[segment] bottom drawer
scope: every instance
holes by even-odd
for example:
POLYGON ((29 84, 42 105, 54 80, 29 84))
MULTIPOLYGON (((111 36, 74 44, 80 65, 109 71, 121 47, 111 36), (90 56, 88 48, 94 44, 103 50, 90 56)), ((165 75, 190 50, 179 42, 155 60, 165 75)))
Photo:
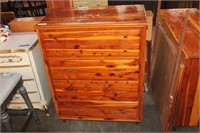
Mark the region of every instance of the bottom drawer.
POLYGON ((79 119, 88 120, 86 119, 94 120, 98 120, 115 121, 134 121, 138 120, 138 109, 102 109, 83 109, 79 108, 75 109, 69 109, 65 108, 67 109, 60 109, 59 112, 59 116, 63 117, 67 119, 79 119))
POLYGON ((139 108, 138 103, 137 101, 133 102, 127 102, 121 101, 117 102, 109 101, 77 101, 73 100, 75 101, 58 101, 58 110, 57 114, 58 114, 60 119, 73 119, 92 120, 97 120, 116 121, 132 121, 139 122, 139 108))

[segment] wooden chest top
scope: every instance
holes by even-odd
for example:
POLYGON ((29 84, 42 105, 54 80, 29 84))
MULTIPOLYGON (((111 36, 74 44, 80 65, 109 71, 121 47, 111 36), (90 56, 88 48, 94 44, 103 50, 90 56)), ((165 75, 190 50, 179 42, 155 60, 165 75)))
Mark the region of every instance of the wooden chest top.
MULTIPOLYGON (((199 45, 200 39, 199 41, 200 35, 200 22, 199 18, 200 14, 200 11, 196 9, 188 9, 190 10, 190 14, 188 22, 187 29, 186 33, 185 38, 183 49, 183 53, 184 53, 186 58, 199 58, 200 56, 199 45)), ((172 38, 169 38, 175 42, 176 43, 173 43, 178 50, 178 44, 180 40, 183 27, 184 18, 186 13, 186 9, 169 9, 167 10, 160 10, 159 18, 162 24, 170 36, 172 38)))
POLYGON ((35 27, 38 29, 43 28, 51 26, 57 27, 69 25, 77 26, 90 25, 88 26, 103 25, 134 25, 145 26, 147 25, 146 18, 145 10, 143 5, 123 5, 119 6, 110 6, 106 7, 88 8, 69 9, 67 10, 50 10, 48 15, 35 27))

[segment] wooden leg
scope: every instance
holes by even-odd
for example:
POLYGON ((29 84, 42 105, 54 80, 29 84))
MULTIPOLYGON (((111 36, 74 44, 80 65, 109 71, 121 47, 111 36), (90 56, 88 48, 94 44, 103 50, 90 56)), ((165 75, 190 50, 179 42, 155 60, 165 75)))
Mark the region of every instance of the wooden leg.
POLYGON ((1 107, 1 121, 5 128, 7 132, 13 132, 13 127, 9 116, 5 109, 2 109, 1 107))
POLYGON ((149 93, 150 89, 151 85, 150 86, 151 77, 150 79, 151 73, 151 59, 152 45, 152 41, 148 41, 147 44, 147 67, 146 65, 147 69, 147 88, 149 93))
POLYGON ((40 124, 39 118, 35 109, 34 109, 32 104, 29 98, 25 87, 23 86, 18 89, 19 91, 19 92, 23 98, 27 105, 30 110, 32 110, 33 114, 33 116, 37 124, 40 124))

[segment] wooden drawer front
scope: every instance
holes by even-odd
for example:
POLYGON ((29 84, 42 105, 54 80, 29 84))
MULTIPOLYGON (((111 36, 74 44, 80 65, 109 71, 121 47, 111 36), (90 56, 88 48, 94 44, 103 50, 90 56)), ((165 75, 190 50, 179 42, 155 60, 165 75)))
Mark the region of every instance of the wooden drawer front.
POLYGON ((59 100, 58 103, 58 108, 59 106, 58 112, 61 118, 63 116, 70 119, 71 118, 87 119, 87 118, 91 119, 91 118, 103 120, 121 119, 124 120, 137 120, 138 118, 138 111, 139 113, 138 106, 138 102, 119 102, 121 101, 116 102, 98 101, 63 101, 59 100))
POLYGON ((54 59, 49 59, 48 62, 50 67, 61 67, 59 66, 66 67, 95 67, 112 68, 120 68, 125 67, 123 68, 138 66, 139 63, 138 59, 126 60, 104 60, 106 59, 102 60, 76 60, 54 59))
POLYGON ((0 68, 0 72, 14 72, 22 74, 22 78, 23 80, 27 80, 34 79, 33 71, 32 71, 31 67, 17 67, 13 68, 0 68))
POLYGON ((95 81, 89 80, 91 81, 83 80, 71 80, 67 81, 65 80, 61 80, 57 81, 57 80, 53 82, 55 91, 55 95, 56 99, 60 99, 71 100, 75 99, 82 100, 94 100, 107 101, 111 100, 116 101, 134 101, 138 100, 138 82, 134 81, 95 81))
POLYGON ((92 79, 111 80, 131 80, 138 81, 139 79, 139 66, 135 66, 137 67, 121 68, 107 68, 85 67, 86 68, 82 67, 78 68, 79 67, 69 68, 50 68, 53 81, 54 80, 73 79, 77 79, 76 80, 80 79, 84 79, 88 80, 92 79))
MULTIPOLYGON (((11 104, 24 103, 25 103, 25 102, 21 95, 19 94, 15 94, 11 102, 11 104)), ((41 101, 40 97, 38 93, 28 93, 28 95, 32 103, 33 101, 33 103, 36 102, 40 102, 41 101)))
POLYGON ((95 49, 134 49, 138 50, 139 49, 140 39, 140 30, 129 31, 125 30, 117 31, 116 30, 108 31, 104 30, 106 31, 99 31, 93 32, 95 31, 90 31, 76 32, 78 31, 70 32, 65 32, 67 31, 59 32, 43 32, 44 44, 45 45, 47 49, 95 49))
POLYGON ((3 67, 10 66, 8 67, 13 66, 21 66, 30 65, 30 63, 29 58, 27 53, 11 53, 7 54, 0 54, 0 67, 3 67))
POLYGON ((59 117, 62 117, 66 119, 73 119, 96 120, 114 121, 137 121, 139 118, 138 114, 138 110, 136 109, 103 109, 78 109, 78 106, 76 109, 72 109, 68 108, 64 109, 59 109, 59 117))
POLYGON ((137 81, 113 81, 95 80, 54 80, 53 83, 54 88, 55 92, 129 92, 138 92, 138 88, 139 82, 137 81))
POLYGON ((139 50, 97 50, 99 49, 91 50, 63 50, 59 49, 57 50, 47 50, 47 55, 49 59, 52 58, 64 58, 68 59, 72 58, 81 59, 97 59, 95 58, 102 59, 114 59, 118 58, 127 59, 131 59, 138 58, 139 56, 139 50))
POLYGON ((56 92, 56 96, 55 94, 56 99, 60 99, 71 100, 75 99, 82 100, 92 100, 109 101, 134 101, 138 100, 138 92, 119 91, 114 91, 112 92, 56 92))

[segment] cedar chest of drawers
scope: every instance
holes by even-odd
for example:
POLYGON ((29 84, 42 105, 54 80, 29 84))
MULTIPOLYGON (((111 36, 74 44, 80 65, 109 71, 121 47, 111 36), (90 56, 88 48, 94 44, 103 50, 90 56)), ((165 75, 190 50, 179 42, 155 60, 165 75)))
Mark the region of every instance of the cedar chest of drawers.
POLYGON ((125 5, 121 6, 115 6, 92 8, 87 8, 67 10, 55 10, 49 11, 49 13, 36 27, 43 54, 44 60, 51 85, 51 90, 58 118, 63 119, 101 120, 110 121, 125 121, 140 122, 142 119, 142 113, 143 93, 145 58, 146 32, 147 22, 146 24, 145 8, 141 5, 125 5))

